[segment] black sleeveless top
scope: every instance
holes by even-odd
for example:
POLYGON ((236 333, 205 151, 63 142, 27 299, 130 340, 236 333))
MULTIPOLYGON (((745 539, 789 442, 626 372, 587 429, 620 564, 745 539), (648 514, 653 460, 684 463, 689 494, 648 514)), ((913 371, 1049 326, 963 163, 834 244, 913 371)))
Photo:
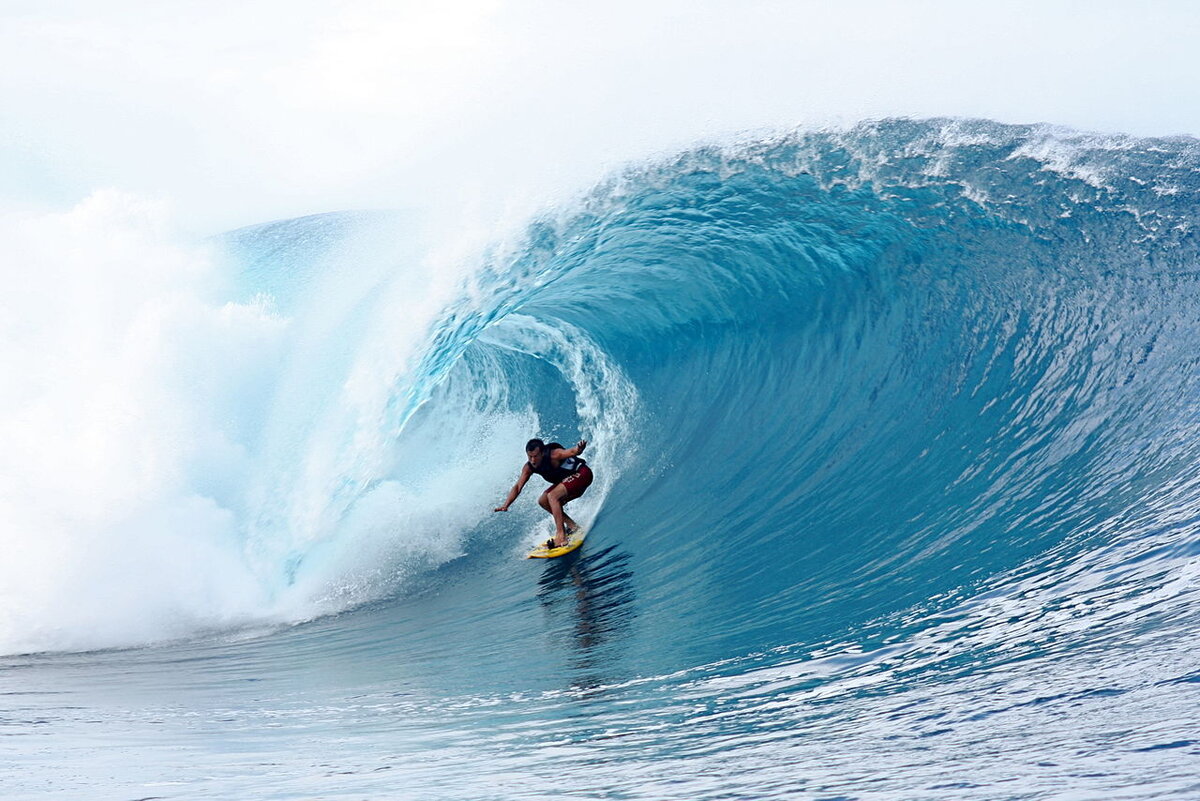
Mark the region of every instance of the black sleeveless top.
POLYGON ((586 465, 585 461, 577 456, 569 457, 563 460, 559 467, 553 466, 550 454, 554 449, 564 449, 561 444, 552 442, 544 446, 544 452, 542 457, 536 465, 531 465, 532 471, 540 475, 551 484, 559 483, 575 473, 582 467, 586 465))

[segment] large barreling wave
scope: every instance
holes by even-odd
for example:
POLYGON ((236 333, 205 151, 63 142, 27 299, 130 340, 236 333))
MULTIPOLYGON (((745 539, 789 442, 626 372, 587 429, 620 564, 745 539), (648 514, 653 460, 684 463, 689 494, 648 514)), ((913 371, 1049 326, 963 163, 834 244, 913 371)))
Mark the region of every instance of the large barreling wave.
POLYGON ((266 659, 275 677, 319 664, 364 686, 400 671, 434 698, 415 710, 391 700, 342 710, 370 730, 377 715, 428 716, 482 760, 468 776, 522 769, 528 781, 661 794, 769 796, 785 787, 795 763, 824 765, 811 788, 834 790, 857 778, 926 797, 971 797, 970 782, 933 786, 919 767, 951 759, 984 787, 1024 764, 1022 731, 1041 731, 1026 788, 1056 787, 1058 764, 1104 788, 1103 749, 1124 748, 1121 773, 1174 781, 1158 755, 1191 746, 1177 697, 1197 684, 1196 529, 1200 509, 1197 209, 1200 149, 1194 139, 1141 139, 964 120, 890 121, 706 146, 630 169, 480 251, 406 214, 329 214, 236 230, 195 258, 110 230, 132 213, 109 196, 41 232, 101 230, 108 263, 152 265, 73 290, 79 271, 51 271, 55 335, 33 316, 42 295, 13 304, 11 360, 29 384, 8 394, 5 513, 15 534, 4 571, 3 647, 10 653, 135 645, 183 638, 234 673, 266 659), (571 510, 592 531, 579 556, 542 567, 520 557, 550 530, 532 485, 508 514, 493 513, 516 477, 529 436, 587 440, 597 482, 571 510), (573 779, 522 763, 511 738, 558 743, 605 754, 573 779), (1121 702, 1122 732, 1089 727, 1121 702), (655 785, 631 766, 654 762, 655 785))

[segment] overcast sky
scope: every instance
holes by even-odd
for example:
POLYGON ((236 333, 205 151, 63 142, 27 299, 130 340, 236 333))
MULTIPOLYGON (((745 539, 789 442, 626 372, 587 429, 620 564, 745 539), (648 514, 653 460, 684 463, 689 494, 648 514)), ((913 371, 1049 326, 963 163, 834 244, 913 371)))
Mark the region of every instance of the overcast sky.
POLYGON ((1200 134, 1200 4, 1185 2, 977 2, 940 0, 808 2, 674 0, 606 3, 367 0, 118 0, 74 2, 0 0, 0 208, 69 208, 97 189, 111 188, 168 201, 189 231, 206 233, 270 219, 340 209, 465 203, 587 186, 617 164, 738 131, 836 123, 889 115, 972 116, 1146 135, 1200 134))

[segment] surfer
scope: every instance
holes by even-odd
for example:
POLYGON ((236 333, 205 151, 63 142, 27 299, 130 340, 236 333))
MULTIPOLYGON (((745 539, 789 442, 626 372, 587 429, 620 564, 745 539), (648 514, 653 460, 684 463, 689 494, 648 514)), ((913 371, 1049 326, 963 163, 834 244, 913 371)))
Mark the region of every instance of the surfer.
POLYGON ((552 485, 539 497, 538 504, 553 516, 555 524, 555 537, 547 543, 547 547, 560 547, 567 544, 567 532, 578 528, 578 524, 564 512, 563 505, 581 496, 592 482, 593 473, 584 460, 578 458, 587 446, 587 440, 580 440, 573 448, 565 448, 557 442, 547 443, 537 438, 529 440, 526 446, 527 461, 523 465, 518 479, 511 489, 503 505, 496 507, 495 512, 507 511, 534 473, 540 475, 552 485))

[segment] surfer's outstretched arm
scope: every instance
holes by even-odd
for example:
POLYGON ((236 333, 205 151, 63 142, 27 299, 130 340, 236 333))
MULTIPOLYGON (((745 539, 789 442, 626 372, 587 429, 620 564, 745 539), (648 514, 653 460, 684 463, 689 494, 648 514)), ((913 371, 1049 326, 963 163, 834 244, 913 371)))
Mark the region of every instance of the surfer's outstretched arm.
POLYGON ((495 512, 507 511, 512 502, 518 497, 525 485, 533 474, 532 469, 527 462, 523 467, 517 481, 511 489, 504 503, 500 506, 495 508, 495 512))
POLYGON ((564 449, 554 449, 551 455, 551 459, 558 460, 579 456, 583 452, 587 445, 587 440, 580 440, 575 447, 564 449))

